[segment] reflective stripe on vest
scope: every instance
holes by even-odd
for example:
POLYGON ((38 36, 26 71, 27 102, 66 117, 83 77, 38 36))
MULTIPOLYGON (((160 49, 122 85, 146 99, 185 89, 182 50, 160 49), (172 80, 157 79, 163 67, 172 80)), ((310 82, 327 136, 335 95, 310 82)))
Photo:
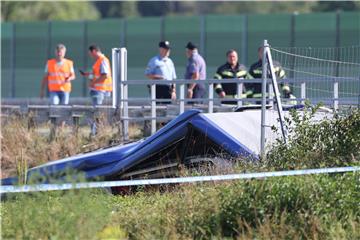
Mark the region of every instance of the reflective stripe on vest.
POLYGON ((110 61, 102 54, 96 61, 93 66, 92 70, 93 70, 94 77, 90 84, 90 88, 99 91, 112 91, 112 81, 111 74, 110 61), (95 82, 95 80, 99 78, 101 75, 101 65, 102 61, 106 61, 107 66, 108 64, 109 72, 105 80, 102 81, 104 82, 95 82))
POLYGON ((50 92, 58 91, 69 92, 71 91, 71 83, 69 82, 65 82, 65 79, 70 75, 73 68, 73 63, 72 61, 67 59, 63 59, 61 65, 58 64, 56 59, 51 59, 47 61, 48 74, 48 78, 47 76, 48 84, 48 88, 50 92))
POLYGON ((242 70, 236 73, 237 78, 238 77, 245 77, 247 73, 247 71, 242 70))

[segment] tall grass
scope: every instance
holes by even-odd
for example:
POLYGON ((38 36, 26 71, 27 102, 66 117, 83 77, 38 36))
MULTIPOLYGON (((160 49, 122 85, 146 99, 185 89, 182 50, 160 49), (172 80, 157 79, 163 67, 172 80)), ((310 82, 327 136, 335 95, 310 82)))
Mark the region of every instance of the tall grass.
MULTIPOLYGON (((1 178, 23 174, 26 169, 51 161, 67 157, 101 148, 106 147, 113 143, 121 143, 121 137, 117 127, 110 124, 102 117, 99 121, 96 136, 90 135, 90 126, 84 126, 79 129, 75 130, 73 126, 61 124, 57 126, 55 136, 51 135, 52 124, 48 123, 40 125, 34 126, 34 122, 29 128, 29 119, 17 116, 13 116, 2 123, 1 156, 1 178)), ((135 139, 140 138, 142 133, 136 125, 130 126, 130 138, 135 139)))

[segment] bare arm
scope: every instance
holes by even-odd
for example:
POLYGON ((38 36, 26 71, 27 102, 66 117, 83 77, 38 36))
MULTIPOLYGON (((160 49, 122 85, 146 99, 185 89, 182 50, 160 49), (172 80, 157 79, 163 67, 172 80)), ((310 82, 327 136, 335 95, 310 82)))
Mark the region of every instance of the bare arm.
POLYGON ((100 74, 102 75, 98 78, 94 79, 94 83, 101 83, 107 78, 107 74, 100 74))
POLYGON ((67 78, 66 77, 65 82, 69 82, 75 79, 75 73, 73 72, 71 72, 67 78))
MULTIPOLYGON (((192 74, 191 79, 194 80, 199 80, 200 75, 199 72, 196 72, 192 74)), ((188 88, 189 90, 193 90, 194 89, 196 84, 194 83, 190 83, 188 88)))
POLYGON ((40 98, 43 98, 44 96, 44 92, 45 88, 47 85, 48 74, 46 73, 43 78, 41 83, 40 98))

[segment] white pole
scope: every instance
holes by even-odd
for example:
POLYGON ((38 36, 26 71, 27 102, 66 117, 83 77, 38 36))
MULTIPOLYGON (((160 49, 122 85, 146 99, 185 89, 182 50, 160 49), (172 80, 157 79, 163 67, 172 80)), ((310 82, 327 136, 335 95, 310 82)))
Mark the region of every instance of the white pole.
POLYGON ((121 84, 120 93, 122 97, 121 98, 121 107, 123 110, 123 138, 126 142, 129 138, 129 122, 128 117, 129 119, 128 108, 128 86, 126 82, 127 80, 127 52, 126 48, 121 48, 120 51, 120 78, 121 84))
POLYGON ((265 156, 265 129, 266 125, 265 120, 266 120, 265 116, 266 112, 266 89, 267 75, 268 63, 267 65, 266 55, 268 44, 267 40, 264 40, 263 45, 262 67, 262 97, 261 116, 261 136, 260 143, 261 157, 264 158, 265 156))
POLYGON ((334 83, 334 104, 333 102, 334 106, 334 111, 337 111, 339 106, 339 82, 338 84, 337 79, 334 83))
POLYGON ((301 84, 301 97, 302 101, 301 99, 301 104, 304 104, 305 103, 306 93, 306 84, 307 83, 303 82, 301 84))
POLYGON ((213 100, 214 96, 213 91, 213 83, 209 83, 208 89, 209 93, 209 97, 208 110, 209 113, 213 113, 213 100))
POLYGON ((155 84, 151 84, 151 118, 152 116, 151 123, 151 134, 154 134, 156 131, 156 86, 155 84))
POLYGON ((273 88, 275 95, 276 102, 277 106, 278 115, 279 115, 281 129, 283 137, 285 144, 287 144, 288 143, 287 138, 287 129, 285 125, 285 119, 282 106, 279 89, 278 90, 278 85, 275 72, 274 70, 272 58, 269 46, 267 46, 266 49, 267 58, 269 63, 270 71, 272 80, 273 88))
POLYGON ((180 103, 180 114, 182 114, 184 112, 185 108, 185 101, 184 103, 185 95, 185 84, 181 83, 183 84, 180 84, 180 99, 179 97, 180 103))
POLYGON ((243 87, 243 83, 237 83, 237 99, 238 97, 237 103, 237 107, 241 107, 243 104, 242 99, 243 87))
POLYGON ((118 48, 112 48, 112 86, 113 90, 112 97, 112 107, 115 108, 117 107, 117 101, 116 103, 117 95, 117 83, 119 74, 118 73, 118 50, 119 52, 118 48))

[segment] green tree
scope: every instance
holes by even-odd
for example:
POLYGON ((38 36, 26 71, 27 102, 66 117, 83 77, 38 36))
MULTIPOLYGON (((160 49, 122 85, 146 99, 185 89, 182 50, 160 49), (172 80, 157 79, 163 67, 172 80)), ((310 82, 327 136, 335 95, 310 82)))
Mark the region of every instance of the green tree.
POLYGON ((100 15, 98 11, 95 7, 91 2, 72 2, 68 1, 30 2, 7 1, 3 1, 1 8, 1 21, 25 21, 48 20, 91 20, 98 19, 100 15))
POLYGON ((232 14, 255 13, 277 13, 284 12, 289 13, 297 11, 302 13, 307 12, 311 12, 313 7, 318 3, 314 2, 199 2, 197 8, 199 11, 199 13, 203 13, 208 14, 206 13, 223 14, 232 14))
POLYGON ((360 10, 360 2, 358 1, 322 1, 324 2, 320 2, 315 6, 313 8, 314 11, 318 11, 325 12, 341 10, 346 11, 356 11, 360 10))
POLYGON ((99 1, 95 2, 95 4, 96 8, 97 7, 100 12, 102 17, 104 18, 125 17, 134 17, 139 15, 137 3, 136 1, 118 1, 112 2, 99 1))

